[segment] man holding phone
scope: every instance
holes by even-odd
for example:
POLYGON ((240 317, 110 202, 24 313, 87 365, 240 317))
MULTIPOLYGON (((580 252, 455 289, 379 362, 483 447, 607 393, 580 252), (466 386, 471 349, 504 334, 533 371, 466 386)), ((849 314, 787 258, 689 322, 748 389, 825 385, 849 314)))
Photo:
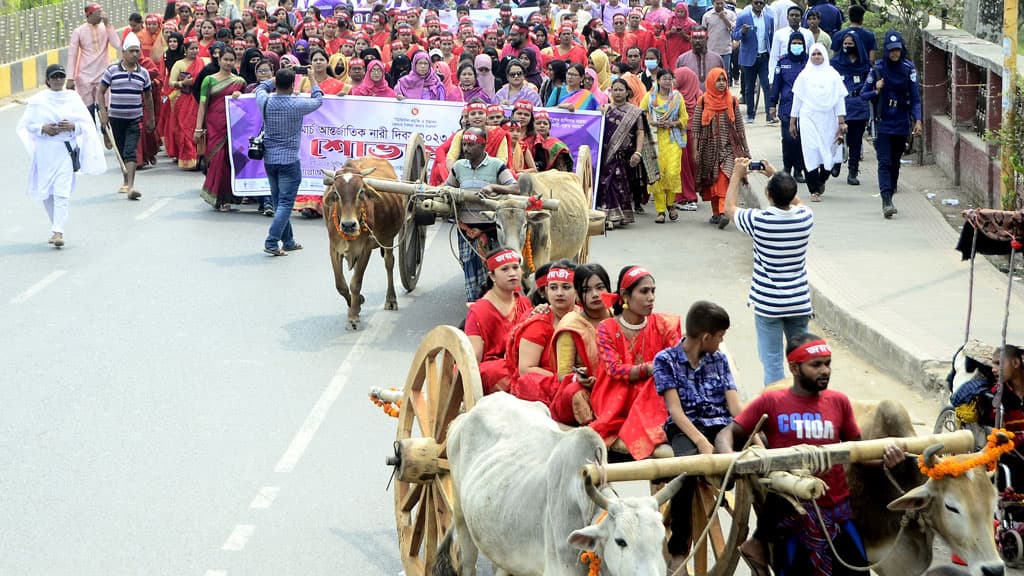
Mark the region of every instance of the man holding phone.
POLYGON ((738 228, 753 239, 753 271, 748 303, 754 310, 759 358, 762 364, 764 386, 785 379, 784 341, 807 332, 808 323, 813 313, 806 269, 806 255, 814 220, 813 211, 798 200, 796 180, 789 173, 777 172, 768 161, 753 162, 747 158, 737 158, 726 198, 724 222, 735 221, 738 228), (739 187, 752 170, 769 177, 765 192, 772 205, 765 209, 738 209, 739 187))

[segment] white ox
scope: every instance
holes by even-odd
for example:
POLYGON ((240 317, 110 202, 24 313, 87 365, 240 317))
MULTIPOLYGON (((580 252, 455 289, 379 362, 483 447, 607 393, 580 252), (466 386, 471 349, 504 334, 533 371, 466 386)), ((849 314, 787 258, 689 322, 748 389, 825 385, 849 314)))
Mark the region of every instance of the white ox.
POLYGON ((662 553, 665 531, 659 507, 678 490, 683 477, 676 478, 654 496, 630 498, 606 497, 584 481, 580 469, 587 461, 606 463, 606 450, 602 439, 587 426, 562 432, 542 404, 523 401, 501 392, 487 396, 453 421, 449 428, 447 448, 454 488, 454 527, 441 543, 434 576, 451 575, 450 551, 453 535, 458 541, 462 576, 476 576, 476 559, 481 551, 496 567, 499 573, 520 576, 574 576, 587 574, 587 567, 579 563, 580 550, 594 550, 602 560, 602 573, 611 576, 662 576, 667 569, 662 553), (605 519, 595 522, 598 505, 608 511, 605 519))
MULTIPOLYGON (((969 573, 975 576, 1003 576, 1004 565, 995 546, 993 520, 996 507, 997 492, 984 468, 977 467, 958 477, 947 477, 940 480, 927 479, 918 469, 916 459, 909 459, 892 470, 895 479, 907 493, 902 494, 884 474, 883 470, 850 465, 847 473, 852 509, 871 563, 882 559, 893 545, 899 546, 875 571, 882 576, 917 576, 923 574, 932 562, 934 536, 939 535, 953 551, 967 562, 969 573), (902 515, 908 511, 921 520, 906 527, 900 539, 896 540, 902 515)), ((896 402, 886 400, 877 404, 853 403, 863 439, 915 436, 911 419, 905 408, 896 402)), ((926 451, 926 457, 932 458, 936 446, 926 451)))

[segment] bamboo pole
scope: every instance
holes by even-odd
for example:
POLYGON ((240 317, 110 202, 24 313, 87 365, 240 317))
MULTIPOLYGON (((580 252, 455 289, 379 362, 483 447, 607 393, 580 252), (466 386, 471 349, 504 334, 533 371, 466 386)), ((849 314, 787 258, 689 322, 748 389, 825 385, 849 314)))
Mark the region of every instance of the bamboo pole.
MULTIPOLYGON (((1003 30, 1002 53, 1003 58, 1002 81, 1002 119, 1005 126, 1014 111, 1014 102, 1016 83, 1018 24, 1018 0, 1004 0, 1003 15, 1003 30)), ((1014 172, 1012 164, 1012 147, 1005 144, 1001 146, 1001 176, 1000 180, 1001 206, 996 208, 1008 209, 1013 210, 1014 206, 1008 204, 1015 190, 1014 172)))
MULTIPOLYGON (((478 190, 464 189, 443 186, 439 187, 424 185, 420 183, 415 183, 366 177, 364 183, 379 191, 401 194, 408 196, 420 194, 437 194, 443 190, 451 195, 456 202, 471 201, 483 204, 493 204, 497 206, 495 200, 481 197, 478 190)), ((560 200, 551 198, 542 198, 542 208, 548 210, 557 210, 560 205, 560 200)), ((527 199, 525 196, 519 197, 511 196, 521 201, 525 207, 527 199)))
MULTIPOLYGON (((731 463, 735 460, 734 474, 760 474, 763 461, 768 470, 794 470, 804 468, 803 455, 792 448, 777 448, 748 453, 738 460, 739 453, 702 455, 657 459, 606 465, 600 471, 594 463, 583 467, 582 473, 595 483, 625 481, 650 480, 677 476, 682 473, 704 476, 723 476, 731 463)), ((909 453, 920 453, 930 445, 943 444, 943 452, 952 454, 970 452, 974 446, 974 436, 969 430, 902 438, 897 437, 837 443, 815 448, 828 454, 832 464, 846 464, 881 459, 885 448, 891 444, 896 444, 909 453)))

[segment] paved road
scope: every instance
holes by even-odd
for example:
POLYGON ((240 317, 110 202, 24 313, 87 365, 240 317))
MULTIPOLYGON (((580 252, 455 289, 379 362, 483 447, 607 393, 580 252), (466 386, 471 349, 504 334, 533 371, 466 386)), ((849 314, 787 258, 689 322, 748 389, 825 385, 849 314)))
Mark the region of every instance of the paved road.
MULTIPOLYGON (((461 273, 452 257, 448 225, 433 226, 423 277, 415 294, 399 296, 399 312, 383 312, 383 266, 375 259, 367 274, 364 330, 346 331, 341 298, 334 291, 322 221, 296 221, 296 236, 307 248, 282 259, 260 253, 269 220, 244 207, 242 213, 217 214, 197 197, 201 178, 164 164, 139 174, 140 203, 115 193, 120 180, 115 168, 98 177, 84 178, 73 202, 65 249, 58 251, 45 244, 50 232, 42 209, 22 194, 27 158, 12 133, 22 108, 0 109, 0 152, 8 161, 6 197, 0 208, 0 349, 4 362, 0 390, 0 485, 5 519, 0 524, 0 575, 167 575, 398 574, 399 566, 385 456, 389 453, 396 425, 365 399, 369 385, 402 385, 412 354, 423 334, 438 323, 457 323, 463 314, 461 273)), ((744 306, 750 268, 749 242, 737 232, 708 226, 706 205, 699 214, 683 214, 679 223, 656 226, 649 214, 633 229, 595 239, 591 253, 613 273, 629 263, 644 263, 656 272, 660 310, 683 313, 694 299, 707 298, 723 304, 734 316, 728 339, 746 395, 760 387, 752 317, 744 306)), ((936 402, 895 382, 844 349, 839 338, 834 385, 868 398, 899 397, 923 420, 931 420, 936 402)))

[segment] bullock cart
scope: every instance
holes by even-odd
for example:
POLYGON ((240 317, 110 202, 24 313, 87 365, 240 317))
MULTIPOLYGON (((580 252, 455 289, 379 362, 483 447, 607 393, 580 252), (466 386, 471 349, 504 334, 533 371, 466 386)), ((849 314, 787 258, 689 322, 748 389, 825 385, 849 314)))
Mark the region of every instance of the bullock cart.
MULTIPOLYGON (((474 192, 457 190, 442 186, 428 186, 430 154, 420 133, 413 133, 406 146, 404 167, 400 182, 369 178, 365 181, 375 188, 385 192, 400 193, 409 196, 403 230, 398 245, 398 260, 400 277, 403 287, 408 291, 414 290, 420 275, 425 247, 426 227, 433 224, 437 217, 447 218, 455 215, 457 204, 470 194, 475 201, 485 204, 474 192)), ((593 183, 593 163, 589 146, 580 146, 575 172, 588 207, 592 205, 593 183)), ((589 253, 589 235, 603 234, 603 212, 590 214, 591 227, 577 258, 582 263, 587 261, 589 253)), ((547 196, 544 205, 544 209, 555 210, 559 203, 547 196)), ((544 190, 537 190, 538 194, 544 196, 544 190)))
MULTIPOLYGON (((407 576, 431 575, 440 543, 451 528, 453 520, 453 487, 446 449, 448 425, 461 413, 470 410, 483 396, 478 364, 467 336, 452 326, 437 326, 425 336, 415 354, 403 390, 374 388, 369 392, 376 402, 396 405, 398 423, 393 455, 387 457, 387 464, 394 467, 394 509, 402 564, 407 576)), ((732 575, 739 560, 738 547, 746 537, 755 487, 759 486, 805 500, 820 496, 825 486, 809 473, 829 466, 882 458, 884 447, 895 441, 909 453, 921 453, 929 446, 941 443, 950 454, 972 451, 975 442, 969 430, 914 437, 847 442, 816 448, 802 447, 744 451, 739 453, 676 457, 585 467, 581 472, 594 486, 607 482, 638 481, 652 482, 685 473, 705 477, 708 487, 698 491, 695 507, 694 538, 706 532, 705 543, 695 548, 694 556, 699 574, 732 575), (730 481, 735 488, 729 493, 719 493, 710 486, 719 486, 730 481)))

